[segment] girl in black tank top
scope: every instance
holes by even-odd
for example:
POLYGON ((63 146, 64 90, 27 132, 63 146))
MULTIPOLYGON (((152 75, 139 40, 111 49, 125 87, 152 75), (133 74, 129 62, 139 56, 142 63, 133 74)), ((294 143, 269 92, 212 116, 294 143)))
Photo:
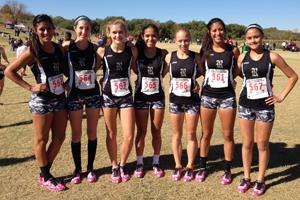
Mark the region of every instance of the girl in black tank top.
POLYGON ((281 103, 287 96, 294 86, 297 81, 298 77, 291 67, 287 64, 281 56, 274 52, 264 50, 263 43, 263 39, 264 35, 262 27, 257 24, 250 24, 245 31, 245 40, 251 50, 245 54, 240 55, 238 61, 238 66, 243 77, 243 85, 241 91, 239 105, 239 113, 241 132, 243 140, 242 149, 244 176, 241 183, 238 187, 239 192, 245 193, 250 188, 250 173, 251 163, 253 156, 253 150, 254 136, 256 139, 258 148, 259 160, 259 168, 257 180, 252 191, 252 195, 257 196, 263 195, 266 189, 265 178, 265 174, 268 164, 270 156, 269 141, 275 117, 274 104, 277 103, 281 103), (288 78, 288 82, 278 95, 274 94, 272 90, 272 82, 275 66, 281 70, 288 78), (256 135, 253 134, 257 131, 256 135))
POLYGON ((38 178, 39 183, 42 187, 52 191, 61 191, 65 189, 65 185, 56 179, 50 172, 52 164, 64 140, 67 121, 67 113, 65 109, 65 99, 63 87, 63 80, 62 73, 65 69, 62 53, 62 49, 58 45, 53 43, 52 40, 55 32, 54 25, 51 18, 47 15, 42 14, 34 17, 33 24, 32 43, 29 50, 27 51, 15 61, 9 65, 4 74, 18 85, 33 93, 29 105, 36 109, 32 113, 34 132, 34 141, 35 157, 38 165, 41 171, 38 178), (27 65, 31 66, 36 79, 36 83, 31 85, 20 77, 17 73, 22 67, 27 65), (49 136, 50 129, 52 129, 51 143, 47 145, 49 136), (59 105, 62 107, 57 107, 59 105))
POLYGON ((106 32, 111 44, 106 48, 100 47, 97 52, 103 61, 104 65, 103 98, 103 109, 104 117, 107 128, 107 148, 112 165, 111 181, 115 183, 125 182, 129 180, 130 178, 126 165, 127 159, 131 151, 133 144, 133 140, 135 120, 134 109, 131 105, 133 105, 132 98, 132 92, 130 82, 130 73, 131 67, 137 57, 137 49, 134 47, 127 47, 125 41, 127 34, 127 30, 126 25, 123 20, 117 19, 108 23, 106 32), (123 133, 123 138, 120 166, 117 157, 117 143, 116 139, 117 135, 117 115, 119 111, 123 133))
POLYGON ((76 184, 81 183, 82 177, 81 154, 82 118, 83 120, 83 108, 85 110, 87 121, 87 126, 88 148, 87 179, 90 184, 97 180, 96 174, 94 172, 93 165, 95 158, 97 146, 97 127, 101 103, 101 99, 99 87, 96 77, 96 72, 100 66, 100 59, 96 55, 97 46, 89 41, 89 37, 91 33, 92 23, 88 17, 84 16, 80 16, 75 19, 74 26, 74 30, 76 34, 76 41, 71 42, 69 46, 65 46, 67 53, 69 68, 69 80, 68 107, 72 131, 71 148, 74 163, 75 167, 71 181, 72 184, 76 184))
POLYGON ((137 65, 135 71, 137 72, 136 89, 134 98, 135 102, 135 110, 137 130, 137 134, 135 139, 137 163, 136 169, 133 176, 141 178, 145 175, 144 174, 143 151, 144 152, 145 137, 147 133, 147 127, 149 115, 151 122, 151 126, 156 128, 151 128, 152 136, 153 152, 152 167, 154 176, 160 177, 164 176, 164 171, 160 167, 159 160, 161 145, 161 129, 164 117, 164 113, 165 97, 163 89, 163 78, 166 72, 167 67, 165 61, 165 56, 167 51, 156 47, 156 44, 159 38, 159 31, 157 26, 153 24, 149 24, 142 29, 141 38, 137 43, 138 51, 137 65))
POLYGON ((230 184, 232 180, 231 173, 231 163, 233 159, 234 149, 234 140, 233 136, 236 111, 236 103, 234 87, 234 80, 235 76, 234 73, 236 69, 236 61, 240 51, 237 48, 225 43, 226 28, 224 22, 218 18, 214 18, 209 21, 207 25, 208 30, 203 42, 200 53, 202 61, 201 69, 205 72, 205 76, 203 82, 201 94, 201 107, 200 118, 202 126, 202 136, 200 142, 200 170, 195 178, 200 181, 204 181, 207 175, 206 166, 210 145, 210 141, 213 133, 214 123, 217 113, 218 113, 221 120, 222 128, 222 132, 224 139, 224 173, 221 178, 221 184, 230 184))
POLYGON ((182 177, 184 175, 184 181, 191 181, 194 177, 193 167, 198 145, 196 133, 199 116, 199 95, 197 91, 193 91, 196 85, 196 81, 199 62, 199 55, 189 50, 189 47, 191 39, 191 35, 189 31, 185 29, 179 29, 176 33, 176 38, 177 51, 169 53, 166 57, 166 61, 169 65, 170 81, 170 124, 172 124, 172 149, 175 162, 175 169, 172 175, 172 181, 179 181, 182 177), (186 119, 186 126, 190 128, 187 132, 187 150, 188 162, 184 170, 181 161, 182 148, 183 149, 181 140, 182 136, 184 119, 186 119), (185 174, 182 173, 185 171, 185 174))

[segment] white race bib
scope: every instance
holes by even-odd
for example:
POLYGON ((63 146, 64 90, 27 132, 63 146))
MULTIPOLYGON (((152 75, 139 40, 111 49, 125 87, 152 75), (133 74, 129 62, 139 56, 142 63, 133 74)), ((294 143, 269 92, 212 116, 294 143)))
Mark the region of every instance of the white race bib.
POLYGON ((63 86, 64 82, 63 78, 63 74, 59 74, 59 75, 48 77, 48 80, 50 88, 50 92, 54 94, 59 95, 63 93, 64 92, 64 88, 63 86))
POLYGON ((223 88, 228 87, 228 70, 216 69, 209 69, 208 74, 208 84, 213 88, 223 88))
POLYGON ((76 88, 83 90, 95 88, 95 80, 96 76, 94 70, 82 70, 80 71, 75 71, 75 84, 76 88))
POLYGON ((147 95, 156 94, 154 93, 159 93, 159 78, 152 78, 146 77, 142 77, 142 87, 141 92, 142 92, 147 95))
POLYGON ((112 79, 110 80, 111 88, 112 95, 117 96, 119 97, 124 96, 130 93, 129 88, 129 82, 128 78, 121 78, 117 79, 112 79))
POLYGON ((172 78, 171 85, 172 83, 172 93, 176 95, 177 96, 181 96, 190 97, 191 95, 191 79, 187 78, 172 78))
POLYGON ((246 80, 247 94, 247 98, 250 99, 258 99, 265 98, 269 96, 267 89, 267 83, 266 78, 257 78, 253 79, 250 79, 246 80))

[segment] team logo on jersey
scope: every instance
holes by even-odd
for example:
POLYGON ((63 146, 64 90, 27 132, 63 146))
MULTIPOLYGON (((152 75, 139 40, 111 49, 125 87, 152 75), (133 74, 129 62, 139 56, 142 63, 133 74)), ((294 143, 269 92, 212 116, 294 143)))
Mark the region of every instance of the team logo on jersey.
POLYGON ((105 57, 110 58, 108 57, 113 57, 113 55, 108 55, 105 57))
POLYGON ((180 72, 181 77, 187 77, 186 72, 186 68, 182 68, 181 67, 180 72))
POLYGON ((177 64, 177 61, 173 61, 172 64, 177 64))
POLYGON ((55 71, 59 71, 59 64, 60 63, 56 62, 54 63, 53 64, 53 70, 55 71))
POLYGON ((147 68, 148 74, 150 75, 154 75, 153 67, 154 68, 152 65, 148 65, 147 68))
POLYGON ((255 67, 251 68, 251 71, 252 77, 258 77, 258 68, 253 68, 255 67))
POLYGON ((121 62, 116 62, 116 71, 122 71, 122 67, 123 63, 121 62))
POLYGON ((216 60, 216 67, 219 68, 223 68, 223 60, 216 60))
POLYGON ((80 67, 84 67, 85 65, 85 58, 79 57, 78 62, 80 67))

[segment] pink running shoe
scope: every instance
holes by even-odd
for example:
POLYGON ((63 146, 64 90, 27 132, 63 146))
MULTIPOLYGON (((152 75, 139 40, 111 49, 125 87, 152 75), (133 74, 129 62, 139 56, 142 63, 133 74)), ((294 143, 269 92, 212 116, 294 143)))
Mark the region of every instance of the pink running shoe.
POLYGON ((122 182, 127 182, 130 178, 130 176, 126 167, 127 166, 120 166, 120 170, 121 178, 122 182))
POLYGON ((179 181, 181 179, 182 175, 182 168, 175 168, 175 169, 172 175, 172 180, 175 181, 179 181))
POLYGON ((114 168, 112 169, 111 180, 113 183, 119 183, 123 180, 121 180, 120 171, 119 167, 114 168))
POLYGON ((97 177, 95 173, 92 171, 90 171, 87 176, 87 180, 89 183, 93 183, 97 181, 97 177))
POLYGON ((140 164, 136 166, 136 170, 134 172, 134 177, 139 178, 143 178, 145 174, 144 171, 144 166, 140 164))
POLYGON ((254 186, 251 194, 254 196, 260 196, 264 194, 266 190, 266 186, 264 182, 259 182, 257 180, 254 186))
POLYGON ((250 187, 251 183, 250 179, 246 179, 244 177, 241 181, 240 185, 237 187, 238 192, 241 193, 245 193, 250 187))
POLYGON ((51 178, 46 181, 44 181, 44 178, 42 178, 38 181, 42 181, 44 182, 40 182, 41 186, 45 188, 50 191, 55 191, 57 192, 65 190, 65 186, 55 178, 51 178))
POLYGON ((232 177, 230 172, 229 171, 225 171, 222 177, 221 176, 221 181, 220 181, 222 185, 227 185, 231 183, 232 181, 232 177))
POLYGON ((193 180, 194 176, 194 172, 193 169, 189 168, 186 168, 185 170, 185 174, 183 178, 184 180, 184 182, 191 182, 189 181, 193 180))
POLYGON ((197 180, 195 181, 201 182, 205 181, 205 180, 207 176, 207 170, 205 169, 200 169, 196 175, 195 179, 197 180))
POLYGON ((71 184, 77 184, 81 183, 81 171, 76 171, 78 172, 74 171, 71 181, 71 184))
POLYGON ((154 176, 159 177, 163 177, 164 175, 164 173, 163 168, 162 170, 159 166, 159 164, 153 164, 153 166, 152 167, 154 176))

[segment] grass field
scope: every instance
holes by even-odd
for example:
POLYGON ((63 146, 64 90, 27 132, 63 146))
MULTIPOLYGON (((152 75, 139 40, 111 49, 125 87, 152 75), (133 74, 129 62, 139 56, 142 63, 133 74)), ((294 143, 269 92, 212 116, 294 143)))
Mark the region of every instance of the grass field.
MULTIPOLYGON (((232 185, 224 186, 219 183, 219 179, 222 174, 223 147, 222 136, 220 132, 220 123, 216 119, 215 132, 212 139, 208 165, 209 175, 206 181, 202 183, 194 181, 188 183, 171 181, 171 175, 174 165, 171 149, 171 124, 169 124, 168 108, 167 107, 162 131, 163 139, 161 154, 161 164, 165 168, 166 176, 159 179, 154 177, 149 170, 143 179, 132 178, 128 183, 113 184, 110 180, 110 163, 105 144, 105 133, 103 116, 100 118, 98 128, 98 148, 94 167, 99 178, 95 184, 88 184, 85 178, 80 185, 70 185, 68 181, 74 169, 70 146, 70 138, 71 134, 69 124, 66 133, 66 139, 52 169, 54 175, 63 178, 67 181, 67 190, 59 193, 49 192, 41 188, 36 180, 39 170, 34 160, 33 145, 33 134, 31 117, 28 106, 29 93, 6 79, 5 88, 0 100, 5 105, 0 105, 0 180, 0 199, 133 199, 232 199, 251 199, 250 191, 245 194, 240 194, 235 190, 242 176, 241 147, 241 140, 238 119, 235 128, 235 138, 236 144, 234 165, 232 170, 234 178, 232 185)), ((300 139, 299 135, 300 125, 299 105, 300 93, 300 84, 298 83, 285 101, 281 104, 276 105, 276 119, 271 138, 271 159, 266 177, 268 188, 267 193, 259 199, 300 199, 300 139)), ((300 75, 300 53, 278 51, 294 69, 300 75)), ((275 94, 285 86, 287 79, 280 71, 276 70, 274 80, 274 88, 275 94)), ((145 164, 150 166, 152 157, 151 136, 148 132, 145 153, 145 164)), ((82 141, 82 167, 87 165, 87 140, 84 133, 82 141)), ((256 179, 257 173, 257 151, 255 150, 253 165, 252 181, 256 179)), ((130 168, 133 172, 135 165, 135 153, 134 148, 128 160, 130 168)), ((175 50, 174 44, 160 44, 160 46, 169 50, 175 50)), ((10 52, 6 43, 6 49, 11 62, 14 58, 14 53, 10 52)), ((34 77, 28 69, 27 81, 32 82, 34 77)), ((238 83, 237 94, 241 85, 241 79, 237 78, 238 83)), ((165 77, 165 91, 167 91, 168 77, 165 77)), ((121 143, 121 134, 118 134, 118 143, 121 143)), ((198 50, 198 46, 192 46, 192 50, 198 50)), ((200 125, 196 136, 200 137, 200 125)), ((182 160, 186 161, 186 151, 182 160)), ((4 41, 1 37, 0 41, 2 45, 4 41)), ((185 136, 183 142, 185 147, 185 136)))

